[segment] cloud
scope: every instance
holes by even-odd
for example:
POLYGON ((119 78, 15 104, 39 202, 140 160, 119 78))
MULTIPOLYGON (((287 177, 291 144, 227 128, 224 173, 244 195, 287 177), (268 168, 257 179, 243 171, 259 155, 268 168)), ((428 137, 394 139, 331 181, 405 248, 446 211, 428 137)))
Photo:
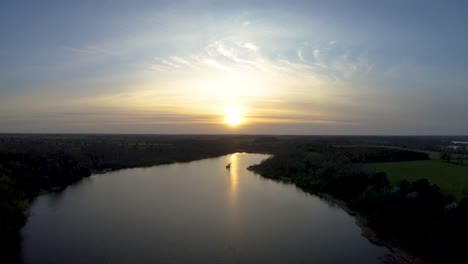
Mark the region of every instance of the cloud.
POLYGON ((319 60, 320 58, 320 54, 321 54, 319 49, 314 49, 313 51, 313 55, 316 60, 319 60))
POLYGON ((172 56, 171 59, 173 61, 177 63, 191 67, 194 66, 191 63, 186 60, 176 56, 172 56))
POLYGON ((219 53, 220 54, 226 57, 231 59, 236 60, 236 58, 232 51, 227 49, 222 45, 218 43, 217 42, 218 46, 217 44, 217 50, 219 53))
POLYGON ((246 44, 245 42, 243 46, 246 48, 255 52, 258 50, 258 47, 252 43, 248 42, 246 44))
POLYGON ((256 73, 267 72, 273 75, 278 74, 312 74, 316 76, 321 76, 325 79, 334 78, 351 78, 356 75, 367 74, 372 68, 372 63, 369 62, 365 54, 354 55, 348 50, 341 50, 328 47, 325 54, 321 49, 313 47, 309 45, 296 49, 296 57, 286 58, 277 53, 269 54, 262 54, 258 45, 251 42, 246 42, 238 41, 232 38, 225 38, 208 43, 201 51, 183 57, 179 55, 172 55, 165 59, 158 59, 159 63, 149 65, 149 67, 157 70, 166 69, 174 71, 185 71, 189 68, 196 68, 200 70, 207 66, 219 70, 227 72, 233 72, 256 73), (308 62, 304 57, 307 52, 312 54, 315 59, 313 62, 308 62))
POLYGON ((304 57, 303 52, 301 49, 298 49, 297 52, 297 56, 301 62, 305 62, 306 61, 304 57))
POLYGON ((222 63, 218 62, 217 60, 206 58, 205 58, 200 62, 203 64, 205 64, 215 69, 227 72, 233 71, 232 70, 231 68, 227 66, 222 63))

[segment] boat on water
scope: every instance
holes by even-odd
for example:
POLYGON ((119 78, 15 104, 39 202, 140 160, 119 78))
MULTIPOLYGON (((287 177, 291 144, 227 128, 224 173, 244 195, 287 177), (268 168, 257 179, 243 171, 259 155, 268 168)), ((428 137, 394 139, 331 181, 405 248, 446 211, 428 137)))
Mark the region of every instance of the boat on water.
POLYGON ((231 165, 231 163, 230 163, 226 165, 226 169, 230 169, 231 165))

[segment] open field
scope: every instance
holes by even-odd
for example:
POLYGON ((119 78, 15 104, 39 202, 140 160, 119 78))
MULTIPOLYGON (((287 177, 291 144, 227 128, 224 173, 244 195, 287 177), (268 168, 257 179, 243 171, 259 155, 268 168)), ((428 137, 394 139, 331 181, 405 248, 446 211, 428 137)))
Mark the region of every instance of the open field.
POLYGON ((386 172, 391 183, 394 185, 398 184, 401 180, 405 179, 412 181, 422 178, 427 178, 430 182, 439 186, 444 194, 451 194, 457 201, 461 200, 464 196, 468 197, 468 166, 464 166, 445 162, 438 160, 429 160, 427 161, 390 162, 382 163, 372 163, 364 165, 367 170, 372 171, 382 171, 386 172))
MULTIPOLYGON (((441 160, 441 152, 438 151, 426 150, 415 149, 407 148, 392 146, 378 146, 392 149, 396 149, 414 151, 426 153, 428 154, 431 160, 441 160)), ((451 157, 452 163, 455 163, 468 165, 468 159, 467 155, 465 155, 458 153, 450 153, 451 157)), ((377 145, 374 146, 377 147, 377 145)))
POLYGON ((349 147, 347 148, 360 147, 367 147, 384 148, 400 150, 415 151, 419 152, 426 153, 428 154, 431 160, 440 160, 440 152, 434 151, 423 150, 407 148, 394 146, 384 145, 335 145, 335 147, 339 147, 344 148, 349 147))
POLYGON ((397 149, 404 150, 408 150, 421 152, 426 153, 428 154, 431 160, 440 160, 440 152, 434 151, 424 150, 412 149, 399 147, 389 146, 380 146, 383 147, 397 149))

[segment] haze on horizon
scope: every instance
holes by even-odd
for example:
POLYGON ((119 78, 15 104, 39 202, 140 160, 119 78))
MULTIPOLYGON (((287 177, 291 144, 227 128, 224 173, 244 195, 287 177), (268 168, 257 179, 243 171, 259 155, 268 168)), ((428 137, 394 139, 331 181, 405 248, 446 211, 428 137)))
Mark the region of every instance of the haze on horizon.
POLYGON ((192 1, 44 1, 6 1, 0 11, 0 133, 186 133, 299 134, 381 134, 389 135, 412 134, 426 135, 445 134, 468 135, 468 29, 468 4, 464 1, 192 1))

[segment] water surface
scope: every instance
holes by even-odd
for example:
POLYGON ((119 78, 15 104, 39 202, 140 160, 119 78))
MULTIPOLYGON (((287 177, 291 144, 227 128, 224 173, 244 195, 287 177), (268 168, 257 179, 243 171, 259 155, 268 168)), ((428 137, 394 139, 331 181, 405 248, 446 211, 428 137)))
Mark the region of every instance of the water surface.
POLYGON ((316 196, 305 193, 294 186, 269 180, 246 170, 247 166, 261 162, 267 155, 237 153, 217 158, 145 168, 128 169, 89 177, 59 193, 52 193, 38 197, 31 206, 31 216, 22 231, 22 258, 25 263, 207 263, 379 263, 378 258, 389 252, 386 248, 374 245, 362 236, 353 218, 341 209, 316 196), (232 165, 229 171, 225 167, 229 161, 232 165))

